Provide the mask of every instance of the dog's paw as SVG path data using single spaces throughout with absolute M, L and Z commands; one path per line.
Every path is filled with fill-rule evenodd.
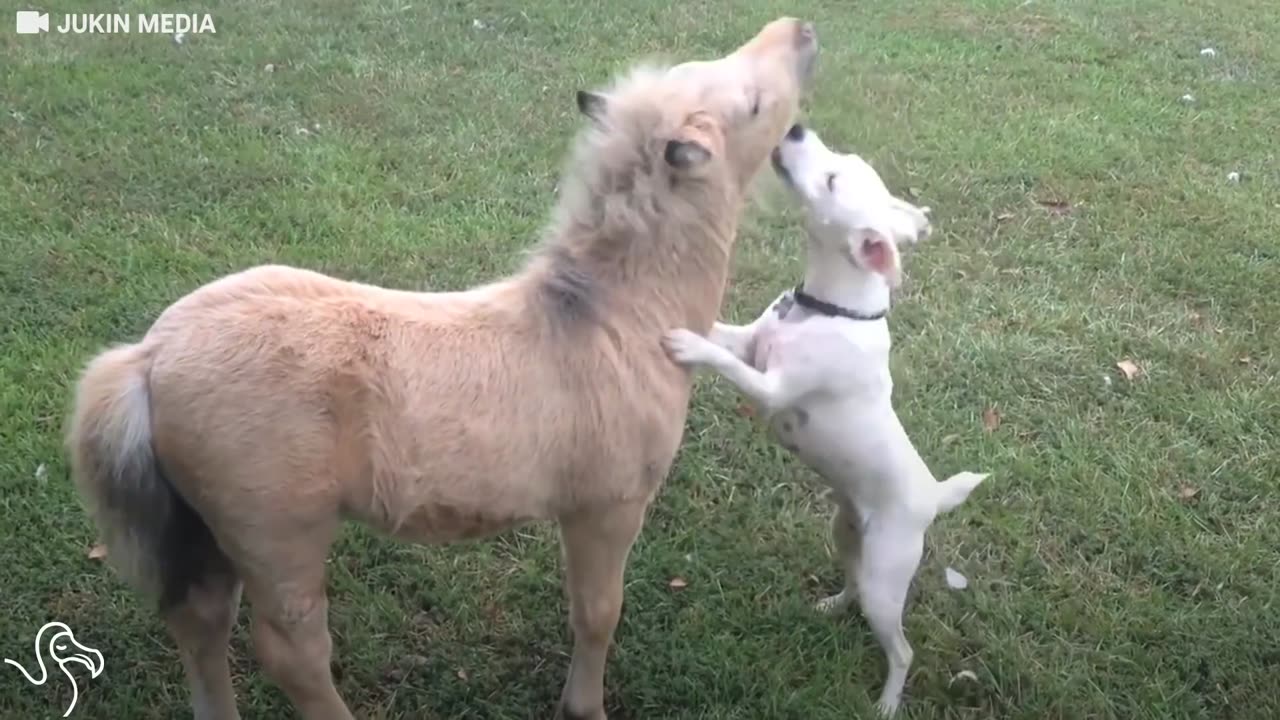
M 714 358 L 716 346 L 705 338 L 689 330 L 681 328 L 668 331 L 663 337 L 662 343 L 669 356 L 677 363 L 686 366 L 705 364 Z
M 900 703 L 898 698 L 888 699 L 881 698 L 876 704 L 876 710 L 881 717 L 886 718 L 894 716 L 898 710 Z
M 607 716 L 603 708 L 593 713 L 580 713 L 572 711 L 562 703 L 557 709 L 555 720 L 608 720 Z
M 835 615 L 844 611 L 851 605 L 853 598 L 851 594 L 847 591 L 843 591 L 838 594 L 822 599 L 815 605 L 815 609 L 818 613 L 829 616 Z

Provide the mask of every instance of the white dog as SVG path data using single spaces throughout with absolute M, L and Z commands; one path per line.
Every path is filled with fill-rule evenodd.
M 757 320 L 743 327 L 716 323 L 708 339 L 682 328 L 669 331 L 662 341 L 674 360 L 686 366 L 712 368 L 734 385 L 756 405 L 780 441 L 824 478 L 838 507 L 831 530 L 845 575 L 845 589 L 817 606 L 826 614 L 845 609 L 856 599 L 887 657 L 888 673 L 878 706 L 882 714 L 891 715 L 899 705 L 913 653 L 902 629 L 902 618 L 908 589 L 922 558 L 925 532 L 937 514 L 957 507 L 987 475 L 963 472 L 939 483 L 913 446 L 893 408 L 889 355 L 891 342 L 887 321 L 891 290 L 900 283 L 899 243 L 914 243 L 931 233 L 928 212 L 892 195 L 872 167 L 855 155 L 832 152 L 813 131 L 796 125 L 773 153 L 775 170 L 807 208 L 810 229 L 804 285 L 781 295 Z

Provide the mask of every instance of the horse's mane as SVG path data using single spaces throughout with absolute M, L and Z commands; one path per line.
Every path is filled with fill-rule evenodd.
M 677 195 L 661 155 L 665 137 L 683 121 L 692 98 L 685 85 L 663 65 L 648 63 L 635 65 L 600 93 L 607 101 L 578 134 L 563 172 L 554 216 L 531 260 L 546 310 L 563 323 L 594 316 L 608 282 L 622 280 L 645 267 L 646 253 L 667 251 L 657 241 L 660 229 L 681 223 L 694 209 Z

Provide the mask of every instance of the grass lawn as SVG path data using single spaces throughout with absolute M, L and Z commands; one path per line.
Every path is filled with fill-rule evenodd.
M 579 124 L 572 93 L 651 53 L 684 58 L 720 55 L 784 12 L 816 20 L 824 50 L 809 119 L 832 143 L 868 156 L 893 188 L 934 207 L 935 237 L 906 258 L 907 282 L 891 317 L 899 414 L 937 474 L 987 470 L 993 475 L 962 508 L 935 524 L 906 625 L 916 651 L 904 718 L 1280 718 L 1280 357 L 1280 8 L 1268 1 L 1001 0 L 588 2 L 242 0 L 162 8 L 213 12 L 217 35 L 19 36 L 0 18 L 0 655 L 28 663 L 39 626 L 60 619 L 105 656 L 106 673 L 84 683 L 74 718 L 190 718 L 179 662 L 157 619 L 87 551 L 95 537 L 68 484 L 60 436 L 74 374 L 103 343 L 138 338 L 163 307 L 202 282 L 259 262 L 282 262 L 403 288 L 460 288 L 511 270 L 547 221 L 562 156 Z M 831 622 L 810 608 L 841 581 L 827 543 L 827 509 L 809 472 L 769 441 L 725 382 L 700 381 L 680 457 L 631 558 L 624 615 L 607 678 L 611 718 L 867 718 L 884 673 L 881 652 L 857 612 Z M 365 718 L 543 718 L 550 713 L 567 669 L 569 641 L 554 529 L 539 526 L 470 545 L 414 548 L 349 527 L 331 560 L 335 670 L 351 708 Z M 797 216 L 767 184 L 742 229 L 725 316 L 744 321 L 800 276 L 803 240 Z M 70 697 L 63 677 L 37 688 L 0 664 L 0 719 L 60 717 Z M 245 719 L 293 717 L 252 658 L 243 617 L 234 639 L 234 669 Z M 155 10 L 153 3 L 64 3 L 54 10 Z M 970 578 L 968 590 L 949 591 L 942 578 L 949 564 Z M 1115 365 L 1128 358 L 1141 372 L 1130 380 Z

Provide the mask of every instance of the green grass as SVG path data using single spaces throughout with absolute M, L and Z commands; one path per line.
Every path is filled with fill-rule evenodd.
M 810 120 L 832 143 L 867 155 L 895 188 L 935 208 L 936 236 L 907 259 L 908 280 L 893 315 L 898 412 L 938 475 L 973 468 L 993 475 L 965 506 L 936 524 L 906 622 L 916 653 L 904 718 L 1274 718 L 1280 715 L 1280 531 L 1277 325 L 1280 321 L 1280 10 L 1264 0 L 1178 4 L 1153 0 L 845 2 L 610 2 L 371 2 L 237 2 L 182 8 L 213 11 L 219 32 L 177 45 L 160 36 L 27 37 L 0 30 L 0 638 L 0 656 L 29 661 L 34 633 L 47 620 L 64 620 L 106 657 L 106 674 L 86 684 L 74 718 L 189 718 L 178 660 L 157 619 L 86 551 L 95 538 L 68 483 L 59 437 L 75 372 L 103 343 L 136 338 L 166 305 L 204 281 L 258 262 L 287 262 L 354 279 L 411 288 L 459 288 L 513 269 L 547 220 L 562 156 L 578 124 L 571 94 L 648 54 L 685 58 L 723 54 L 782 12 L 816 20 L 824 48 Z M 826 508 L 810 475 L 736 410 L 739 400 L 724 382 L 700 382 L 682 452 L 634 553 L 607 691 L 613 718 L 867 718 L 884 673 L 880 650 L 856 612 L 834 623 L 811 612 L 811 603 L 840 583 L 826 540 Z M 554 530 L 540 526 L 471 545 L 413 548 L 349 529 L 331 562 L 336 673 L 350 706 L 366 718 L 538 718 L 549 714 L 565 674 L 569 646 Z M 796 215 L 766 201 L 745 222 L 725 315 L 746 320 L 800 275 L 802 238 Z M 282 696 L 258 671 L 242 621 L 234 640 L 234 668 L 245 718 L 293 717 Z M 69 698 L 65 681 L 34 688 L 0 665 L 0 718 L 58 718 Z M 154 9 L 123 0 L 115 4 L 61 3 L 56 10 Z M 949 563 L 971 578 L 967 591 L 948 591 L 941 575 Z M 1113 364 L 1132 357 L 1145 373 L 1128 382 Z M 996 430 L 983 429 L 987 407 L 1003 419 Z

